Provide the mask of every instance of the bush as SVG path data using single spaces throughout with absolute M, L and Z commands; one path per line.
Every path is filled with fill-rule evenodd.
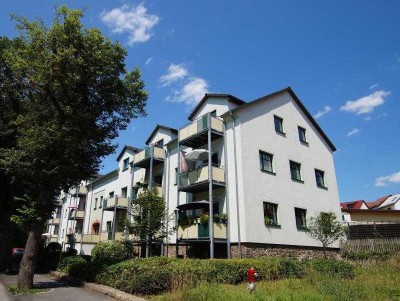
M 319 259 L 317 260 L 311 260 L 310 263 L 311 267 L 321 274 L 337 278 L 347 279 L 348 278 L 352 279 L 355 275 L 354 268 L 351 264 L 345 261 L 340 261 L 332 259 Z
M 285 278 L 303 277 L 305 273 L 304 264 L 294 259 L 273 258 L 247 259 L 214 259 L 210 260 L 190 259 L 181 260 L 163 257 L 154 257 L 146 259 L 133 259 L 109 266 L 96 276 L 96 281 L 98 282 L 124 291 L 129 293 L 140 294 L 156 294 L 172 290 L 195 286 L 203 281 L 216 283 L 233 284 L 237 284 L 247 279 L 246 273 L 249 268 L 253 266 L 258 272 L 260 280 L 273 280 Z
M 109 242 L 101 242 L 95 245 L 92 251 L 92 260 L 98 264 L 102 264 L 109 265 L 121 262 L 132 258 L 134 252 L 133 243 L 130 241 L 111 241 Z
M 79 266 L 87 262 L 85 259 L 80 256 L 69 256 L 61 259 L 59 263 L 58 262 L 57 270 L 65 273 L 70 274 L 71 269 L 75 266 Z
M 69 267 L 69 271 L 68 274 L 73 277 L 86 281 L 93 282 L 96 280 L 96 275 L 97 275 L 103 271 L 107 266 L 97 264 L 97 263 L 89 261 L 81 261 L 77 263 L 75 263 Z

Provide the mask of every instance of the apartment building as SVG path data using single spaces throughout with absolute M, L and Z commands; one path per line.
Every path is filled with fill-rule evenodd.
M 88 255 L 97 241 L 124 239 L 128 237 L 118 225 L 118 221 L 121 216 L 129 217 L 130 208 L 143 189 L 156 187 L 165 200 L 167 215 L 176 217 L 165 226 L 174 232 L 166 239 L 160 252 L 167 256 L 218 257 L 246 257 L 273 254 L 298 254 L 302 252 L 320 252 L 319 244 L 307 235 L 307 220 L 320 212 L 333 212 L 340 217 L 340 210 L 333 156 L 335 147 L 291 89 L 287 88 L 248 102 L 228 94 L 206 94 L 190 114 L 188 124 L 178 129 L 157 125 L 147 140 L 145 149 L 126 146 L 118 156 L 118 169 L 89 183 L 82 232 L 76 242 L 81 243 L 79 251 Z

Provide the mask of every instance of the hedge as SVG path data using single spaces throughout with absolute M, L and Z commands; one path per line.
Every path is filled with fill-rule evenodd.
M 92 260 L 97 263 L 103 265 L 101 264 L 109 265 L 124 261 L 133 258 L 134 251 L 134 247 L 132 242 L 123 240 L 124 241 L 119 241 L 101 242 L 95 245 L 92 251 Z
M 313 260 L 310 260 L 310 265 L 313 269 L 322 274 L 325 275 L 337 278 L 347 279 L 347 278 L 351 279 L 355 277 L 354 267 L 349 263 L 345 261 L 341 261 L 332 259 L 317 259 Z
M 122 290 L 128 293 L 141 294 L 157 294 L 172 290 L 195 286 L 202 281 L 230 284 L 237 284 L 246 280 L 246 272 L 250 267 L 254 267 L 258 272 L 260 280 L 272 280 L 295 277 L 300 278 L 305 275 L 305 266 L 303 263 L 293 259 L 274 258 L 248 259 L 214 259 L 210 260 L 188 259 L 182 260 L 163 257 L 156 257 L 145 259 L 133 259 L 116 264 L 108 267 L 102 272 L 97 275 L 96 282 Z
M 64 272 L 69 274 L 71 269 L 74 265 L 80 265 L 87 262 L 83 257 L 79 256 L 69 256 L 62 258 L 59 262 L 57 268 L 58 271 Z

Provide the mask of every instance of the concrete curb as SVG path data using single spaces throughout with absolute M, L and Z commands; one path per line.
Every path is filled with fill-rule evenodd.
M 2 282 L 0 276 L 0 300 L 9 301 L 13 300 L 6 287 Z
M 68 282 L 72 284 L 81 286 L 87 289 L 98 292 L 116 299 L 120 301 L 146 301 L 146 299 L 141 298 L 124 292 L 104 285 L 93 283 L 85 282 L 60 272 L 55 271 L 51 271 L 49 274 L 51 277 L 58 281 Z

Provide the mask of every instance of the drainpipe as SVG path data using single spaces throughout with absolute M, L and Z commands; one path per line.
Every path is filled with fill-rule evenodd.
M 148 189 L 151 190 L 152 188 L 153 178 L 153 168 L 154 150 L 154 146 L 152 143 L 150 153 L 150 165 L 149 180 Z M 146 258 L 150 257 L 149 256 L 149 237 L 147 233 L 146 238 Z
M 181 205 L 180 204 L 180 182 L 181 174 L 180 176 L 181 162 L 181 158 L 180 144 L 179 142 L 180 136 L 178 131 L 178 166 L 177 173 L 178 171 L 177 182 L 177 206 Z M 179 253 L 179 249 L 178 230 L 179 226 L 178 224 L 179 216 L 179 211 L 176 210 L 175 220 L 176 228 L 176 246 L 175 244 L 176 250 L 176 258 L 178 257 Z
M 210 250 L 210 258 L 214 258 L 214 230 L 213 219 L 214 221 L 213 214 L 213 184 L 212 163 L 212 155 L 211 150 L 212 152 L 211 146 L 212 148 L 211 141 L 211 115 L 209 112 L 207 117 L 208 121 L 208 167 L 209 189 L 209 228 Z
M 232 124 L 233 133 L 234 159 L 235 179 L 235 186 L 236 200 L 237 220 L 238 241 L 238 245 L 239 257 L 242 258 L 241 237 L 240 221 L 239 206 L 239 202 L 238 181 L 237 160 L 236 140 L 235 121 L 236 121 L 232 113 L 230 111 L 230 115 L 233 121 Z
M 231 249 L 230 230 L 230 219 L 229 212 L 230 214 L 229 199 L 229 191 L 228 170 L 227 149 L 227 143 L 226 132 L 225 121 L 223 124 L 224 144 L 223 148 L 224 148 L 224 163 L 225 188 L 226 208 L 228 218 L 227 227 L 227 258 L 231 258 Z
M 164 173 L 164 185 L 163 189 L 164 199 L 166 204 L 165 221 L 165 232 L 166 236 L 165 241 L 165 246 L 162 251 L 162 255 L 167 255 L 168 257 L 168 241 L 169 237 L 168 232 L 168 225 L 169 219 L 168 221 L 169 209 L 169 197 L 170 169 L 170 160 L 169 158 L 170 154 L 167 147 L 165 147 L 165 152 Z

